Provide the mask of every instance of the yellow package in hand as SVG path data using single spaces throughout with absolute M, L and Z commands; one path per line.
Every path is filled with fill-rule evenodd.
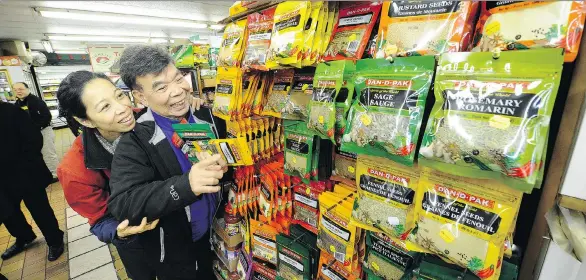
M 208 147 L 209 151 L 213 154 L 220 154 L 229 166 L 253 165 L 252 155 L 245 137 L 236 137 L 238 138 L 224 139 L 213 139 L 208 142 L 209 146 Z

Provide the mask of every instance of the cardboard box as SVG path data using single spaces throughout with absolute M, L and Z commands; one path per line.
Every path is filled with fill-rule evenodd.
M 244 241 L 242 234 L 242 233 L 237 234 L 232 236 L 228 236 L 227 232 L 225 231 L 226 227 L 226 225 L 223 218 L 219 218 L 214 220 L 213 225 L 213 230 L 224 242 L 227 247 L 236 247 L 236 246 Z

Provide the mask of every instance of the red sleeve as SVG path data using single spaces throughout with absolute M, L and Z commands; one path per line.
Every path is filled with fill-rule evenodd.
M 57 169 L 58 176 L 63 188 L 65 198 L 72 209 L 82 216 L 88 219 L 90 224 L 91 225 L 95 224 L 100 218 L 104 216 L 107 211 L 107 203 L 109 196 L 108 192 L 99 186 L 106 183 L 102 178 L 98 178 L 101 175 L 91 174 L 95 176 L 86 176 L 85 180 L 76 177 L 69 174 L 62 169 Z M 88 183 L 92 179 L 96 180 L 96 184 Z

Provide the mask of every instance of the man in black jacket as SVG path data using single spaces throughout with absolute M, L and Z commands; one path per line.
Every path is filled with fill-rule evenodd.
M 35 126 L 40 130 L 43 137 L 43 144 L 41 152 L 44 160 L 51 173 L 53 178 L 52 182 L 56 182 L 56 170 L 58 162 L 54 140 L 55 140 L 55 135 L 51 126 L 52 115 L 45 102 L 35 95 L 31 95 L 27 84 L 23 82 L 18 82 L 12 85 L 17 98 L 16 105 L 22 109 L 28 112 Z
M 53 262 L 64 252 L 63 233 L 59 228 L 57 220 L 50 205 L 45 189 L 51 183 L 51 174 L 44 162 L 41 153 L 41 148 L 43 144 L 41 133 L 35 126 L 26 112 L 11 104 L 0 102 L 0 130 L 3 134 L 0 138 L 0 147 L 4 147 L 0 158 L 0 181 L 1 194 L 9 201 L 13 212 L 3 221 L 10 234 L 16 238 L 16 242 L 1 255 L 2 259 L 8 259 L 23 251 L 36 237 L 31 227 L 27 222 L 20 208 L 20 202 L 23 201 L 43 234 L 49 247 L 48 260 Z
M 111 193 L 108 207 L 113 215 L 119 220 L 129 219 L 132 224 L 138 224 L 143 216 L 149 221 L 160 219 L 158 229 L 139 234 L 139 240 L 145 249 L 149 261 L 156 270 L 157 279 L 213 279 L 210 244 L 209 242 L 212 218 L 219 204 L 219 181 L 223 176 L 225 164 L 218 154 L 192 165 L 177 140 L 178 136 L 171 127 L 175 123 L 193 123 L 208 124 L 217 135 L 217 128 L 210 110 L 206 108 L 196 110 L 190 108 L 191 88 L 166 51 L 153 46 L 131 46 L 126 48 L 120 59 L 122 79 L 139 101 L 150 109 L 138 119 L 134 130 L 122 136 L 114 156 L 110 181 Z

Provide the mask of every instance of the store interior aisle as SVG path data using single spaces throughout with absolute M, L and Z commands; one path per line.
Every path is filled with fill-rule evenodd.
M 47 262 L 47 247 L 40 231 L 24 204 L 21 205 L 23 212 L 39 238 L 24 252 L 6 261 L 0 260 L 0 272 L 10 280 L 74 279 L 78 280 L 95 279 L 106 280 L 129 279 L 114 247 L 101 242 L 89 232 L 89 226 L 86 220 L 70 208 L 65 200 L 62 188 L 60 183 L 56 183 L 49 186 L 46 190 L 52 207 L 58 220 L 60 228 L 65 232 L 65 253 L 57 260 L 53 262 Z M 55 141 L 57 154 L 60 160 L 70 147 L 75 138 L 68 128 L 55 130 L 56 137 Z M 9 234 L 3 224 L 0 228 L 0 252 L 4 252 L 6 248 L 14 242 L 14 238 Z

